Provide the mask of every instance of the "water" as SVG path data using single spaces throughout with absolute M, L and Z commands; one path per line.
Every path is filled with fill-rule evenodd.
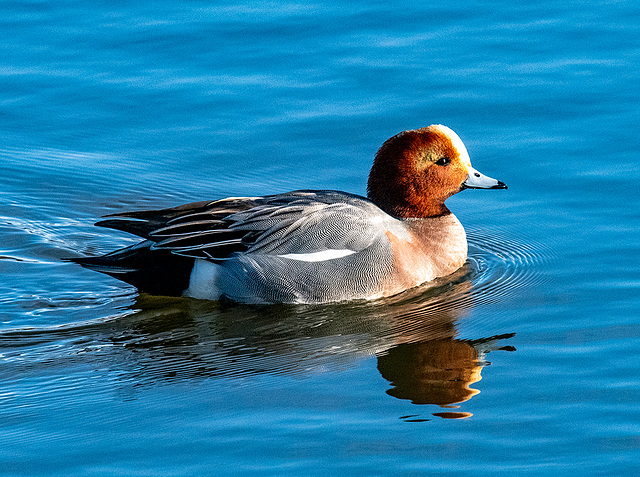
M 637 475 L 640 470 L 640 380 L 637 372 L 640 298 L 637 133 L 640 69 L 640 6 L 634 2 L 554 2 L 520 4 L 516 2 L 380 3 L 89 2 L 53 1 L 4 2 L 0 18 L 0 322 L 0 474 L 5 475 L 333 475 L 460 474 L 478 470 L 496 475 L 550 475 L 569 471 L 592 475 Z M 120 211 L 171 206 L 194 200 L 272 193 L 299 188 L 332 188 L 363 194 L 372 156 L 385 139 L 401 130 L 442 122 L 460 133 L 478 170 L 508 183 L 509 191 L 465 191 L 447 202 L 469 232 L 470 256 L 467 266 L 437 287 L 378 302 L 306 307 L 279 306 L 255 307 L 143 296 L 123 283 L 60 259 L 102 253 L 134 242 L 130 236 L 92 226 L 100 216 Z

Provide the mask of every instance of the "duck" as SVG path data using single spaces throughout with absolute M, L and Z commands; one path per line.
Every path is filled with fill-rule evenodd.
M 467 149 L 457 134 L 449 127 L 436 125 L 401 132 L 385 141 L 375 155 L 368 179 L 367 197 L 334 190 L 300 190 L 257 197 L 232 197 L 216 200 L 195 202 L 172 208 L 119 213 L 106 216 L 95 225 L 132 233 L 141 238 L 141 242 L 101 256 L 72 258 L 83 267 L 107 274 L 132 285 L 141 293 L 253 304 L 316 304 L 357 300 L 373 300 L 391 296 L 451 274 L 463 266 L 467 258 L 468 246 L 464 227 L 444 203 L 448 198 L 464 189 L 507 189 L 505 183 L 482 174 L 472 167 Z

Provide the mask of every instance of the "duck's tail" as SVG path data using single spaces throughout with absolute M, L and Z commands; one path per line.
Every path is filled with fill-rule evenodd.
M 195 259 L 176 255 L 166 250 L 155 250 L 150 247 L 154 243 L 150 241 L 144 241 L 138 244 L 115 251 L 102 256 L 73 258 L 68 259 L 89 269 L 104 273 L 135 286 L 139 291 L 155 295 L 180 296 L 189 286 L 189 282 Z

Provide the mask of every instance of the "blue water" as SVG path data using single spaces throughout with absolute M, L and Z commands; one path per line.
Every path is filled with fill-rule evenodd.
M 250 3 L 183 1 L 145 2 L 48 1 L 3 2 L 0 18 L 0 475 L 401 475 L 489 473 L 493 475 L 555 475 L 572 471 L 587 475 L 638 475 L 640 471 L 640 292 L 639 198 L 640 6 L 637 2 L 450 2 Z M 363 194 L 372 157 L 383 141 L 400 130 L 444 123 L 460 134 L 477 169 L 510 185 L 508 191 L 464 191 L 447 202 L 469 232 L 470 256 L 466 267 L 437 287 L 378 302 L 306 307 L 284 306 L 251 307 L 140 295 L 126 284 L 60 259 L 102 253 L 136 242 L 134 237 L 92 225 L 100 216 L 120 211 L 166 207 L 196 200 L 280 192 L 300 188 L 328 188 Z

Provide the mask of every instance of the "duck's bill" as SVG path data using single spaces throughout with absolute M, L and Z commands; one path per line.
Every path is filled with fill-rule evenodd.
M 462 189 L 507 189 L 507 185 L 501 181 L 491 178 L 479 172 L 473 168 L 469 166 L 469 173 L 468 178 L 464 181 L 462 185 Z

